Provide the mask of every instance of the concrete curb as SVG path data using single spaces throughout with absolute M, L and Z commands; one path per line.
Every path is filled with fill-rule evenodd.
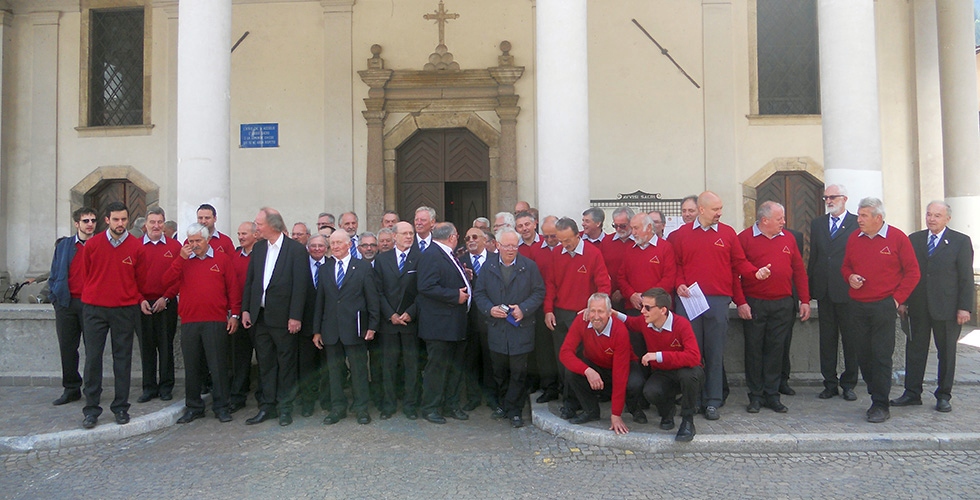
M 17 453 L 26 453 L 36 451 L 46 451 L 69 447 L 88 445 L 131 437 L 155 431 L 174 425 L 179 417 L 184 413 L 184 402 L 180 401 L 158 411 L 132 419 L 128 424 L 119 425 L 114 422 L 112 412 L 104 412 L 100 418 L 99 425 L 92 430 L 78 429 L 26 436 L 0 437 L 0 454 Z
M 618 435 L 606 429 L 571 424 L 550 411 L 547 404 L 532 403 L 532 421 L 535 426 L 548 433 L 577 443 L 654 453 L 815 453 L 828 452 L 915 451 L 980 450 L 980 433 L 860 433 L 838 434 L 821 433 L 807 434 L 748 434 L 714 435 L 698 434 L 691 443 L 679 443 L 674 440 L 674 432 L 656 433 L 634 432 L 624 435 Z

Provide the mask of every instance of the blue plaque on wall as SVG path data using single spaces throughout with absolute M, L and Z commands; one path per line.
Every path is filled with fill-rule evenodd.
M 278 135 L 278 123 L 257 123 L 253 124 L 241 124 L 240 129 L 241 136 L 240 143 L 240 148 L 274 148 L 279 147 Z

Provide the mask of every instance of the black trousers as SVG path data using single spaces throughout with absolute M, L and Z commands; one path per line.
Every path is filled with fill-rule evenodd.
M 205 407 L 201 394 L 201 389 L 208 372 L 211 373 L 213 403 L 212 408 L 215 413 L 227 407 L 229 401 L 228 352 L 232 336 L 243 333 L 228 334 L 225 322 L 194 322 L 181 324 L 181 350 L 184 358 L 186 391 L 185 406 L 191 410 L 203 411 Z M 202 370 L 202 359 L 207 369 Z
M 848 326 L 848 308 L 851 303 L 839 303 L 828 300 L 818 300 L 819 312 L 819 352 L 820 366 L 825 388 L 836 390 L 838 386 L 845 389 L 852 389 L 856 386 L 858 375 L 858 360 L 854 334 Z M 844 371 L 840 374 L 839 381 L 837 375 L 839 344 L 843 353 Z
M 584 412 L 595 415 L 599 415 L 598 394 L 602 394 L 607 397 L 612 398 L 613 384 L 612 371 L 598 366 L 587 359 L 582 359 L 585 363 L 598 372 L 603 381 L 603 389 L 596 391 L 592 389 L 585 375 L 568 372 L 569 378 L 565 381 L 574 393 Z M 637 409 L 638 400 L 641 395 L 646 379 L 643 369 L 638 362 L 631 362 L 628 380 L 626 381 L 625 410 L 631 413 Z
M 303 335 L 299 335 L 297 345 L 297 370 L 298 392 L 297 397 L 302 405 L 314 405 L 318 397 L 320 381 L 320 373 L 321 357 L 320 350 L 313 344 L 311 336 Z
M 380 339 L 383 345 L 382 350 L 384 358 L 382 370 L 383 391 L 384 393 L 382 411 L 393 414 L 397 409 L 397 387 L 396 383 L 400 361 L 404 369 L 404 391 L 403 412 L 417 411 L 419 402 L 419 379 L 420 375 L 419 364 L 419 343 L 417 333 L 380 333 Z
M 231 369 L 230 394 L 230 403 L 245 404 L 249 392 L 251 388 L 251 376 L 253 352 L 253 342 L 255 327 L 246 329 L 242 327 L 232 336 L 230 344 L 230 365 Z M 260 391 L 256 391 L 256 401 L 260 401 Z
M 696 318 L 690 321 L 702 354 L 705 376 L 701 402 L 705 406 L 720 407 L 723 400 L 723 390 L 725 377 L 723 364 L 725 345 L 728 328 L 728 315 L 731 298 L 727 296 L 705 296 L 710 309 Z M 677 301 L 677 313 L 687 317 L 682 301 Z
M 465 387 L 465 397 L 461 394 L 467 404 L 479 405 L 484 396 L 496 395 L 496 385 L 494 381 L 492 365 L 488 347 L 486 355 L 481 344 L 483 339 L 487 338 L 486 328 L 480 328 L 471 321 L 464 348 L 462 382 L 461 392 Z
M 558 373 L 559 368 L 553 344 L 553 333 L 545 326 L 543 310 L 539 309 L 536 314 L 534 351 L 529 359 L 529 377 L 537 377 L 541 391 L 551 391 L 558 395 L 560 391 Z
M 745 349 L 744 353 L 746 381 L 750 401 L 767 401 L 778 400 L 785 343 L 794 322 L 794 300 L 791 296 L 776 300 L 764 300 L 747 296 L 746 300 L 751 309 L 752 319 L 743 321 L 744 339 Z
M 157 394 L 171 394 L 175 383 L 174 352 L 173 348 L 176 331 L 177 317 L 177 301 L 171 301 L 163 311 L 149 315 L 140 314 L 141 327 L 138 331 L 139 337 L 142 368 L 142 389 L 144 393 Z M 159 366 L 159 379 L 156 375 Z
M 529 353 L 510 355 L 491 351 L 490 358 L 497 389 L 497 398 L 499 405 L 506 413 L 507 417 L 521 416 L 527 397 L 527 378 Z
M 256 355 L 258 360 L 261 391 L 259 408 L 268 411 L 276 408 L 282 413 L 291 414 L 293 402 L 297 391 L 297 354 L 298 338 L 297 334 L 290 334 L 287 329 L 269 326 L 264 321 L 261 309 L 258 319 L 253 326 L 255 333 L 254 339 Z
M 461 368 L 465 347 L 465 341 L 426 340 L 427 360 L 423 374 L 422 385 L 421 410 L 423 414 L 441 413 L 444 408 L 452 410 L 459 409 L 459 389 L 461 377 Z
M 374 339 L 365 342 L 367 350 L 368 358 L 369 376 L 370 374 L 369 384 L 370 396 L 371 400 L 380 411 L 383 403 L 383 345 L 376 332 Z
M 906 367 L 905 390 L 920 397 L 923 389 L 923 380 L 928 357 L 930 338 L 930 331 L 936 345 L 938 358 L 938 385 L 934 394 L 937 399 L 949 400 L 954 379 L 957 343 L 962 328 L 954 318 L 939 320 L 933 319 L 926 310 L 909 312 L 910 334 L 906 342 Z
M 345 378 L 345 359 L 349 362 L 350 367 L 352 395 L 353 399 L 352 410 L 357 414 L 366 413 L 370 402 L 369 383 L 369 375 L 366 344 L 346 345 L 339 341 L 334 344 L 324 346 L 329 373 L 330 387 L 330 404 L 332 413 L 344 413 L 347 408 L 347 398 L 342 386 Z
M 849 325 L 857 345 L 858 361 L 862 377 L 868 387 L 868 392 L 871 396 L 873 405 L 888 408 L 892 377 L 892 358 L 895 344 L 896 320 L 896 308 L 892 296 L 883 300 L 869 303 L 853 301 L 848 306 Z
M 128 401 L 130 388 L 133 341 L 140 311 L 139 306 L 105 307 L 83 304 L 83 336 L 85 344 L 84 393 L 86 401 L 83 411 L 86 416 L 99 416 L 103 412 L 100 403 L 103 373 L 102 359 L 107 337 L 110 337 L 113 363 L 114 389 L 114 398 L 110 406 L 111 412 L 116 413 L 129 410 L 130 405 Z
M 555 330 L 550 332 L 553 344 L 552 348 L 552 352 L 555 358 L 558 359 L 561 347 L 566 337 L 572 323 L 578 315 L 577 311 L 573 311 L 557 308 L 553 311 L 556 319 L 556 325 Z M 574 374 L 562 365 L 557 370 L 558 383 L 561 387 L 564 405 L 572 410 L 577 410 L 583 407 L 576 398 L 576 393 L 570 389 L 568 380 Z
M 80 360 L 79 349 L 81 343 L 83 328 L 83 319 L 82 304 L 79 298 L 71 298 L 67 307 L 55 306 L 56 331 L 59 348 L 62 371 L 62 386 L 66 389 L 80 389 L 82 385 L 82 378 L 79 372 L 79 364 Z
M 700 395 L 704 374 L 703 369 L 699 366 L 683 368 L 672 370 L 651 370 L 642 390 L 643 395 L 648 402 L 656 407 L 661 417 L 670 417 L 674 415 L 677 395 L 681 394 L 681 415 L 686 417 L 695 415 L 697 408 L 697 400 Z

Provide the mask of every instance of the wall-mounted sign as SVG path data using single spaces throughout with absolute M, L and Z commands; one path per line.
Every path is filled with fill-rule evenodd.
M 274 148 L 279 147 L 279 142 L 278 123 L 257 123 L 253 124 L 241 124 L 240 129 L 241 136 L 240 143 L 240 148 Z

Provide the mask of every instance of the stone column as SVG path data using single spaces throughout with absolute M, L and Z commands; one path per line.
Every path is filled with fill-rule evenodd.
M 587 0 L 537 0 L 535 22 L 536 100 L 536 126 L 537 136 L 536 155 L 537 171 L 536 186 L 538 207 L 542 215 L 570 216 L 577 221 L 582 211 L 589 207 L 590 196 L 589 141 L 588 57 Z
M 936 0 L 915 0 L 913 7 L 913 35 L 915 94 L 916 147 L 918 154 L 917 191 L 919 203 L 915 210 L 917 227 L 924 221 L 925 207 L 929 200 L 944 198 L 943 176 L 942 114 L 940 100 L 940 93 L 936 14 Z
M 727 207 L 724 217 L 727 223 L 739 227 L 741 215 L 738 185 L 736 177 L 735 92 L 737 85 L 735 78 L 735 66 L 731 63 L 735 57 L 734 40 L 733 8 L 730 0 L 702 0 L 703 46 L 704 57 L 703 70 L 704 136 L 704 162 L 705 188 L 713 191 L 719 195 Z
M 209 203 L 216 208 L 218 216 L 218 230 L 227 233 L 233 221 L 230 212 L 230 92 L 231 0 L 213 0 L 205 2 L 180 2 L 178 28 L 177 116 L 177 219 L 180 233 L 196 220 L 196 207 L 203 203 Z
M 7 168 L 7 163 L 4 152 L 7 133 L 3 126 L 3 114 L 4 110 L 2 97 L 6 88 L 5 80 L 4 67 L 7 34 L 13 14 L 0 9 L 0 172 L 4 172 Z M 6 287 L 6 281 L 9 277 L 6 248 L 7 242 L 7 224 L 8 218 L 5 200 L 9 200 L 8 185 L 4 181 L 4 175 L 0 174 L 0 243 L 0 264 L 0 287 Z
M 381 216 L 381 211 L 374 216 L 365 212 L 365 171 L 354 170 L 353 147 L 352 40 L 352 13 L 355 0 L 320 0 L 324 13 L 324 145 L 324 200 L 329 206 L 316 207 L 316 213 L 328 208 L 339 214 L 338 210 L 347 211 L 351 206 L 366 223 L 364 227 L 374 227 Z
M 499 160 L 499 177 L 490 181 L 491 194 L 490 199 L 496 201 L 496 206 L 490 206 L 490 213 L 512 210 L 517 201 L 517 118 L 521 109 L 517 104 L 520 96 L 516 95 L 514 84 L 523 75 L 524 67 L 514 66 L 514 57 L 510 55 L 511 45 L 509 41 L 501 41 L 500 48 L 503 54 L 498 57 L 498 66 L 487 69 L 498 84 L 498 105 L 496 113 L 500 121 Z
M 364 100 L 366 109 L 362 113 L 367 125 L 366 191 L 367 195 L 366 212 L 368 222 L 379 220 L 387 206 L 392 209 L 396 209 L 394 202 L 396 189 L 393 182 L 385 183 L 384 132 L 384 124 L 387 113 L 385 109 L 385 88 L 394 71 L 384 69 L 384 60 L 380 56 L 383 47 L 376 44 L 371 47 L 372 57 L 367 60 L 368 69 L 357 72 L 363 82 L 369 86 L 368 98 Z M 399 214 L 402 218 L 411 219 L 415 214 Z
M 946 200 L 951 206 L 953 217 L 952 225 L 972 238 L 975 248 L 980 244 L 980 225 L 977 221 L 977 216 L 980 212 L 980 132 L 978 122 L 977 76 L 975 64 L 972 2 L 947 0 L 938 0 L 937 5 L 937 20 L 939 40 L 939 62 L 943 141 L 944 179 Z M 975 260 L 975 269 L 979 269 L 980 260 Z
M 30 196 L 30 252 L 27 276 L 36 276 L 49 270 L 53 242 L 56 237 L 56 197 L 49 194 L 57 192 L 57 166 L 58 122 L 57 118 L 58 88 L 58 72 L 59 12 L 39 12 L 30 14 L 31 34 L 30 38 L 32 71 L 30 125 L 30 191 L 40 195 Z
M 178 86 L 173 84 L 167 84 L 166 126 L 165 132 L 167 140 L 167 164 L 166 186 L 164 190 L 166 196 L 158 203 L 167 210 L 167 220 L 178 220 L 180 214 L 178 210 L 178 155 Z M 161 5 L 166 17 L 166 56 L 168 81 L 172 81 L 178 74 L 178 3 L 174 2 Z M 178 225 L 178 237 L 182 241 L 181 232 L 187 228 Z M 234 225 L 229 229 L 238 229 Z
M 866 196 L 883 197 L 881 165 L 881 134 L 879 114 L 874 7 L 874 0 L 818 0 L 818 15 L 819 61 L 825 179 L 826 184 L 844 184 L 849 192 L 848 209 L 854 212 L 860 200 Z

